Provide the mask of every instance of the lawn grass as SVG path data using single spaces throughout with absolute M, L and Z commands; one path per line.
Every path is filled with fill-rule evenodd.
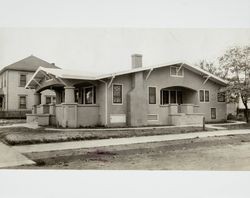
M 239 124 L 225 125 L 216 125 L 219 126 L 224 127 L 228 129 L 229 130 L 245 129 L 250 129 L 250 123 L 245 123 L 243 124 Z
M 26 123 L 26 119 L 0 119 L 0 126 L 10 125 L 13 124 Z
M 191 127 L 183 127 L 163 128 L 145 129 L 123 130 L 115 130 L 117 131 L 112 130 L 84 131 L 76 131 L 72 130 L 66 131 L 50 131 L 42 129 L 43 128 L 37 129 L 30 129 L 22 127 L 14 128 L 4 128 L 0 129 L 0 140 L 10 145 L 21 145 L 45 143 L 62 142 L 70 141 L 91 140 L 103 139 L 116 138 L 120 138 L 142 136 L 157 135 L 172 134 L 185 133 L 202 131 L 202 127 L 195 127 L 189 126 Z M 214 129 L 212 129 L 206 129 L 210 131 Z

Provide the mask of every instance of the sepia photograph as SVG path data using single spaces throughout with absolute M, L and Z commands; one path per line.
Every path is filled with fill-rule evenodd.
M 1 108 L 1 121 L 0 132 L 2 156 L 0 164 L 2 168 L 29 169 L 88 169 L 129 170 L 250 170 L 250 127 L 249 123 L 250 89 L 250 29 L 176 29 L 164 28 L 160 29 L 126 28 L 0 28 L 2 42 L 1 51 L 1 74 L 0 78 L 1 90 L 0 104 Z M 15 45 L 17 36 L 19 45 Z
M 97 1 L 37 1 L 25 0 L 21 2 L 11 0 L 2 4 L 4 8 L 0 8 L 0 198 L 33 197 L 129 197 L 216 197 L 220 198 L 249 197 L 250 159 L 250 3 L 245 0 L 239 2 L 186 0 L 174 1 L 120 1 L 109 0 L 105 2 Z

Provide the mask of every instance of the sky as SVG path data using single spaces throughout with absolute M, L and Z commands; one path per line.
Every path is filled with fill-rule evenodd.
M 32 54 L 49 62 L 54 63 L 60 67 L 65 69 L 86 71 L 100 73 L 106 73 L 124 70 L 131 68 L 131 55 L 135 53 L 143 54 L 143 66 L 147 66 L 183 60 L 195 64 L 203 59 L 217 63 L 217 58 L 222 55 L 230 47 L 237 45 L 243 46 L 250 45 L 250 28 L 221 28 L 217 29 L 213 28 L 198 29 L 178 28 L 0 28 L 0 66 L 2 67 L 24 58 Z

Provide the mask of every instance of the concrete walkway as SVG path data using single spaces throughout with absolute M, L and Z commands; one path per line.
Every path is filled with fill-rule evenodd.
M 18 152 L 12 148 L 0 142 L 0 168 L 4 168 L 14 166 L 27 165 L 31 164 L 35 164 L 36 163 L 31 160 L 30 160 L 23 155 Z
M 67 142 L 55 143 L 51 143 L 31 145 L 15 146 L 11 147 L 22 153 L 41 152 L 48 151 L 65 150 L 70 149 L 91 148 L 109 146 L 122 145 L 142 143 L 156 142 L 176 140 L 199 138 L 230 135 L 246 134 L 250 134 L 250 130 L 248 129 L 243 129 L 241 130 L 225 130 L 206 132 L 200 132 L 181 134 L 163 135 L 147 136 L 137 137 L 123 138 L 107 139 L 97 140 L 77 141 Z

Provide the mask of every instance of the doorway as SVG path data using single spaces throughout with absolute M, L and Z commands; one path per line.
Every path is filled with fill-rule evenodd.
M 1 97 L 0 95 L 0 110 L 4 110 L 4 97 Z

